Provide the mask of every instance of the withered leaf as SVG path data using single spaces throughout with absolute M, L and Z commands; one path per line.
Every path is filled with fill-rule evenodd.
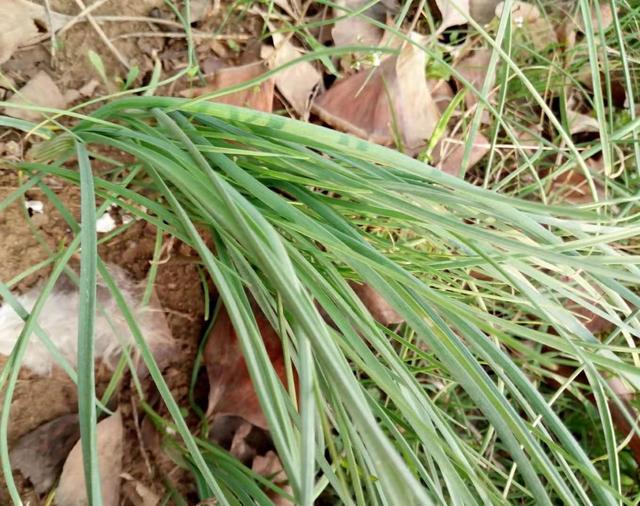
M 34 487 L 35 493 L 42 494 L 48 492 L 58 476 L 66 458 L 79 438 L 78 416 L 74 414 L 62 416 L 44 424 L 20 439 L 14 446 L 10 453 L 12 468 L 20 471 L 24 477 L 28 478 Z
M 25 104 L 57 109 L 64 109 L 66 106 L 66 101 L 56 84 L 47 73 L 43 71 L 39 71 L 30 81 L 8 100 L 8 102 L 17 106 Z M 39 111 L 23 109 L 16 107 L 5 107 L 5 113 L 9 116 L 26 120 L 36 121 L 42 119 L 42 115 Z
M 204 352 L 204 362 L 206 366 L 210 384 L 209 401 L 207 415 L 212 416 L 231 415 L 241 417 L 252 424 L 267 430 L 267 422 L 263 413 L 246 364 L 238 338 L 226 309 L 222 306 L 215 323 L 208 337 Z M 285 364 L 280 337 L 271 326 L 266 317 L 259 312 L 255 312 L 256 321 L 269 357 L 278 376 L 282 382 L 286 382 Z
M 278 72 L 274 78 L 275 85 L 287 101 L 299 115 L 303 115 L 308 112 L 310 98 L 314 89 L 320 82 L 322 77 L 319 71 L 309 62 L 305 61 Z M 269 48 L 263 51 L 262 56 L 269 59 L 271 68 L 276 68 L 300 57 L 304 53 L 276 31 L 272 36 L 274 40 L 275 48 Z
M 122 468 L 123 448 L 123 424 L 119 410 L 116 413 L 97 424 L 97 449 L 101 483 L 101 489 L 104 506 L 118 506 L 120 498 L 120 476 Z M 71 451 L 64 465 L 57 490 L 55 499 L 58 506 L 84 506 L 88 505 L 85 486 L 82 452 L 81 445 L 78 441 Z
M 350 282 L 349 284 L 363 304 L 369 311 L 374 319 L 379 323 L 385 326 L 404 322 L 404 318 L 392 308 L 390 304 L 372 287 L 368 284 L 354 282 Z
M 393 144 L 398 134 L 404 146 L 410 150 L 418 148 L 430 137 L 441 115 L 430 93 L 425 74 L 425 53 L 411 44 L 404 44 L 399 56 L 386 58 L 379 67 L 364 70 L 338 81 L 326 92 L 315 100 L 313 109 L 323 121 L 334 127 L 380 144 L 389 145 Z
M 245 65 L 220 69 L 211 76 L 207 77 L 208 85 L 184 90 L 179 95 L 189 98 L 194 98 L 209 94 L 229 87 L 245 83 L 264 74 L 267 70 L 263 62 L 256 62 Z M 212 99 L 213 101 L 267 112 L 271 112 L 273 107 L 274 87 L 274 79 L 268 79 L 258 85 L 250 88 Z

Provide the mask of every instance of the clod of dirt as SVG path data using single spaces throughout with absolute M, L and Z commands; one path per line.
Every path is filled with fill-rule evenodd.
M 322 78 L 321 73 L 309 62 L 304 61 L 280 71 L 274 78 L 276 87 L 295 111 L 302 116 L 308 113 L 310 104 L 309 100 L 314 90 Z M 302 51 L 296 47 L 284 37 L 276 32 L 272 34 L 274 41 L 275 49 L 264 45 L 260 55 L 268 61 L 271 68 L 276 68 L 302 56 Z
M 52 11 L 49 16 L 44 6 L 23 0 L 1 0 L 0 5 L 0 64 L 8 60 L 18 48 L 28 44 L 39 36 L 39 27 L 46 27 L 56 32 L 70 17 Z
M 189 98 L 199 97 L 233 86 L 241 84 L 256 78 L 265 73 L 267 69 L 261 61 L 241 66 L 221 69 L 211 76 L 207 77 L 208 84 L 203 87 L 193 88 L 180 92 L 181 96 Z M 274 79 L 268 79 L 257 86 L 212 99 L 217 102 L 254 109 L 266 112 L 271 112 L 273 107 L 274 87 Z
M 115 414 L 98 423 L 96 428 L 98 463 L 100 472 L 101 488 L 104 506 L 118 506 L 120 502 L 120 476 L 122 469 L 123 447 L 123 427 L 122 420 L 119 410 Z M 82 452 L 81 445 L 79 441 L 71 451 L 64 465 L 56 493 L 56 505 L 61 506 L 84 506 L 89 504 L 86 496 Z
M 222 307 L 212 330 L 208 337 L 204 353 L 204 362 L 206 366 L 210 385 L 208 416 L 232 415 L 241 417 L 252 424 L 267 430 L 267 422 L 262 410 L 245 361 L 239 340 L 227 311 Z M 266 351 L 277 374 L 281 381 L 286 384 L 285 364 L 280 337 L 271 326 L 265 316 L 258 312 L 255 315 L 258 328 L 262 336 Z
M 350 282 L 349 284 L 363 304 L 369 311 L 374 319 L 379 323 L 385 326 L 404 322 L 404 318 L 392 308 L 390 304 L 376 291 L 370 285 L 354 282 Z
M 77 346 L 78 313 L 80 297 L 77 287 L 67 278 L 61 278 L 47 300 L 37 322 L 57 347 L 59 352 L 73 365 L 76 359 Z M 129 327 L 115 300 L 104 283 L 99 282 L 97 294 L 98 310 L 96 316 L 94 342 L 96 359 L 102 359 L 107 365 L 114 365 L 123 343 L 127 343 L 133 340 Z M 171 338 L 162 310 L 157 307 L 141 305 L 140 291 L 123 271 L 115 266 L 110 266 L 110 273 L 118 285 L 129 308 L 133 310 L 143 335 L 152 351 L 160 352 L 163 348 L 171 346 Z M 23 318 L 16 313 L 9 303 L 5 303 L 0 309 L 0 354 L 9 355 L 24 326 Z M 32 335 L 22 364 L 35 373 L 43 376 L 50 374 L 54 361 L 48 349 L 38 337 Z M 28 311 L 32 309 L 40 294 L 40 288 L 35 288 L 17 298 L 18 302 Z
M 65 109 L 67 104 L 64 97 L 56 84 L 46 72 L 40 71 L 22 88 L 7 101 L 15 106 L 26 105 L 33 105 L 47 108 L 60 109 Z M 35 121 L 42 119 L 42 113 L 38 111 L 25 109 L 17 107 L 5 107 L 5 113 L 9 116 L 26 120 Z
M 337 82 L 326 92 L 316 99 L 313 109 L 321 119 L 331 126 L 383 145 L 391 145 L 398 139 L 409 151 L 418 148 L 430 137 L 440 117 L 440 113 L 429 91 L 424 70 L 426 61 L 424 52 L 410 44 L 406 44 L 402 48 L 399 56 L 385 59 L 378 68 L 364 70 Z M 413 35 L 417 42 L 420 37 Z M 396 139 L 396 131 L 400 138 Z
M 19 470 L 24 477 L 29 479 L 38 495 L 48 492 L 59 475 L 64 462 L 72 448 L 80 437 L 78 422 L 78 415 L 70 414 L 55 419 L 39 427 L 35 430 L 24 436 L 16 443 L 10 453 L 10 459 L 13 469 Z

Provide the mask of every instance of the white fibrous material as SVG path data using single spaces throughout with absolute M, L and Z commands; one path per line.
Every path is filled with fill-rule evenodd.
M 67 278 L 60 279 L 49 296 L 38 318 L 38 324 L 56 348 L 59 354 L 75 367 L 77 351 L 78 315 L 80 298 L 77 286 Z M 99 279 L 97 289 L 97 305 L 94 342 L 95 358 L 103 360 L 109 367 L 113 368 L 124 346 L 133 342 L 133 337 L 126 320 L 109 290 L 103 281 Z M 156 304 L 141 306 L 141 291 L 121 269 L 115 266 L 109 266 L 109 272 L 118 286 L 128 307 L 133 314 L 147 344 L 154 353 L 164 347 L 170 347 L 172 342 L 170 333 L 162 309 Z M 24 327 L 24 322 L 7 300 L 0 307 L 0 354 L 7 356 L 11 353 Z M 30 335 L 26 353 L 21 364 L 36 374 L 49 375 L 56 360 L 41 338 L 34 332 Z M 41 287 L 37 287 L 15 298 L 27 312 L 31 312 L 41 292 Z

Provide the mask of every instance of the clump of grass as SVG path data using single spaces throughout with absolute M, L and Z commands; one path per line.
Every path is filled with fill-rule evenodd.
M 83 234 L 51 258 L 56 266 L 42 298 L 81 243 L 85 263 L 110 278 L 92 246 L 92 192 L 194 248 L 205 270 L 214 282 L 236 328 L 278 452 L 291 483 L 295 504 L 310 504 L 323 493 L 344 504 L 519 503 L 611 504 L 635 500 L 637 468 L 627 447 L 630 437 L 640 437 L 638 423 L 608 383 L 618 377 L 634 393 L 640 386 L 636 339 L 638 335 L 637 202 L 638 122 L 633 109 L 623 112 L 609 104 L 612 72 L 620 73 L 627 98 L 637 97 L 637 40 L 629 36 L 638 19 L 638 10 L 621 3 L 620 15 L 606 32 L 586 32 L 568 65 L 558 63 L 562 47 L 535 49 L 506 22 L 483 28 L 473 24 L 478 43 L 493 47 L 497 56 L 497 103 L 490 103 L 486 90 L 474 90 L 482 106 L 469 117 L 464 132 L 477 128 L 483 106 L 492 116 L 491 152 L 470 177 L 477 187 L 394 151 L 313 125 L 219 104 L 158 97 L 128 98 L 109 103 L 40 148 L 37 161 L 19 165 L 31 178 L 17 191 L 24 192 L 32 184 L 47 188 L 43 175 L 54 176 L 83 188 L 83 228 L 67 214 L 72 230 Z M 193 473 L 201 497 L 216 496 L 222 505 L 243 502 L 270 504 L 264 490 L 272 485 L 190 430 L 129 314 L 131 328 L 172 419 L 154 421 L 178 434 L 171 444 Z M 549 182 L 565 170 L 585 170 L 585 160 L 603 152 L 609 166 L 623 166 L 621 180 L 586 172 L 607 188 L 606 201 L 583 206 L 550 205 Z M 249 300 L 255 299 L 291 350 L 291 365 L 300 375 L 300 391 L 282 388 L 264 351 Z M 369 282 L 407 321 L 392 330 L 377 325 L 346 283 L 351 279 Z M 570 89 L 592 104 L 602 130 L 584 142 L 571 136 L 566 124 L 566 91 Z M 0 447 L 4 472 L 14 495 L 6 443 L 9 401 L 23 350 L 38 312 L 37 304 L 0 382 L 8 388 L 0 426 Z M 96 453 L 91 444 L 94 413 L 90 357 L 90 327 L 83 333 L 86 352 L 80 371 L 86 456 Z M 135 156 L 138 165 L 130 171 L 114 165 L 114 173 L 91 171 L 91 157 L 105 145 Z M 587 64 L 595 76 L 604 71 L 604 92 L 595 94 L 573 77 Z M 614 332 L 596 337 L 584 324 L 580 309 L 612 323 Z M 456 75 L 436 38 L 425 48 L 434 62 Z M 611 410 L 619 409 L 632 428 L 627 435 L 616 430 Z M 326 60 L 337 51 L 322 49 L 304 57 Z M 215 240 L 215 251 L 207 246 L 198 231 L 207 230 Z M 580 0 L 571 14 L 589 12 L 590 3 Z M 88 269 L 80 278 L 88 290 L 94 273 Z M 96 497 L 97 470 L 87 468 Z M 569 365 L 575 373 L 567 378 L 557 371 Z M 523 141 L 514 134 L 524 130 L 533 141 Z M 319 314 L 319 306 L 335 324 L 330 326 Z M 538 143 L 535 153 L 523 146 Z
M 624 338 L 639 333 L 632 307 L 637 305 L 635 258 L 617 248 L 637 233 L 632 223 L 607 221 L 588 209 L 552 207 L 496 194 L 435 170 L 400 153 L 317 126 L 225 105 L 168 98 L 140 97 L 119 100 L 105 106 L 39 150 L 40 161 L 19 165 L 43 186 L 42 175 L 52 175 L 76 185 L 92 177 L 95 194 L 193 247 L 216 286 L 235 326 L 280 458 L 291 483 L 296 503 L 309 504 L 327 488 L 346 504 L 460 502 L 577 502 L 590 498 L 609 504 L 622 498 L 619 440 L 608 412 L 616 397 L 607 381 L 613 375 L 634 386 L 639 380 L 634 348 Z M 131 319 L 138 345 L 173 419 L 172 423 L 204 497 L 213 496 L 228 504 L 245 497 L 265 504 L 259 478 L 191 433 Z M 606 443 L 607 467 L 598 466 L 554 408 L 559 399 L 540 388 L 546 371 L 567 362 L 583 369 L 596 399 L 598 429 Z M 292 365 L 300 376 L 299 402 L 278 382 L 258 333 L 248 297 L 254 298 L 290 347 Z M 378 326 L 347 285 L 347 278 L 369 282 L 407 321 L 397 330 Z M 89 170 L 91 152 L 104 145 L 132 154 L 142 166 L 133 181 L 104 178 Z M 599 342 L 564 305 L 569 298 L 621 329 L 607 342 Z M 197 230 L 205 229 L 215 238 L 215 252 L 206 245 Z M 79 172 L 65 165 L 76 158 L 88 169 Z M 319 314 L 316 301 L 336 325 L 331 327 Z M 94 252 L 93 257 L 103 277 L 109 277 Z M 67 249 L 63 261 L 78 247 L 78 240 Z M 93 404 L 91 392 L 84 392 L 84 405 Z M 83 234 L 92 233 L 90 220 Z

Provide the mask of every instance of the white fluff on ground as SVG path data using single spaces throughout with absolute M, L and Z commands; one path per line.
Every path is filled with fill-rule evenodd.
M 72 366 L 76 365 L 78 322 L 78 312 L 80 299 L 77 287 L 69 279 L 65 278 L 59 281 L 48 298 L 38 319 L 38 323 L 63 356 L 67 359 Z M 114 366 L 123 346 L 133 341 L 132 334 L 126 321 L 110 292 L 100 279 L 97 288 L 97 306 L 94 345 L 96 359 L 101 358 L 110 368 Z M 171 338 L 162 309 L 156 303 L 142 308 L 141 301 L 141 289 L 117 266 L 109 266 L 110 273 L 118 285 L 129 307 L 132 311 L 147 343 L 153 352 L 165 346 L 170 346 Z M 24 321 L 5 300 L 0 308 L 0 354 L 7 356 L 11 353 L 24 325 Z M 29 338 L 29 343 L 22 365 L 39 375 L 49 375 L 56 360 L 35 332 Z M 39 286 L 15 298 L 30 313 L 43 287 Z

